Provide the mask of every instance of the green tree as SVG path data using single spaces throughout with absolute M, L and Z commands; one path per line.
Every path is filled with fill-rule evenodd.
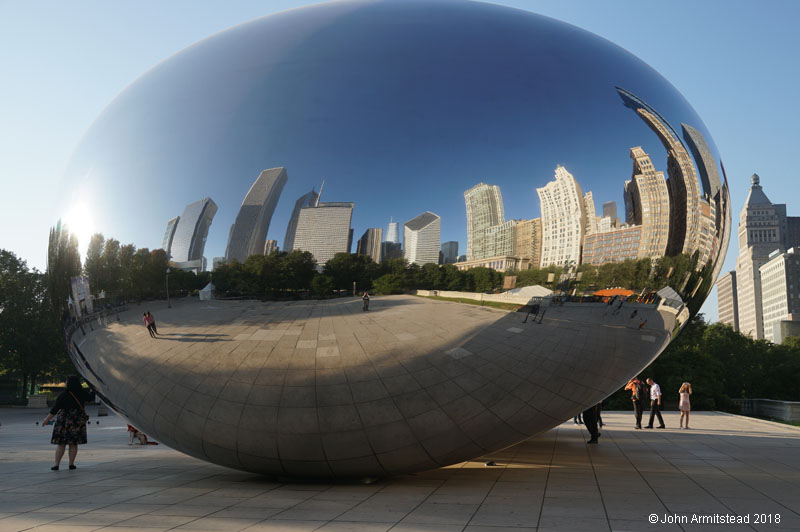
M 104 276 L 103 271 L 104 266 L 103 261 L 103 251 L 105 243 L 105 237 L 101 234 L 96 232 L 90 239 L 83 267 L 83 274 L 89 278 L 90 287 L 97 292 L 101 291 L 99 287 Z
M 311 285 L 311 289 L 314 294 L 324 297 L 330 295 L 333 291 L 334 287 L 334 283 L 332 277 L 325 275 L 318 275 L 313 278 Z

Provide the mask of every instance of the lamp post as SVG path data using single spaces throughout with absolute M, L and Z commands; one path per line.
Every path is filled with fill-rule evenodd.
M 171 305 L 169 297 L 169 276 L 170 270 L 169 266 L 166 270 L 166 286 L 167 298 L 168 308 L 171 308 Z

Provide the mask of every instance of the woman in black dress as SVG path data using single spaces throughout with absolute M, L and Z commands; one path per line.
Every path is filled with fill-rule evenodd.
M 65 452 L 67 445 L 69 446 L 69 469 L 76 469 L 74 463 L 78 449 L 78 444 L 87 444 L 87 434 L 86 425 L 88 418 L 85 412 L 84 403 L 94 400 L 94 393 L 85 391 L 78 376 L 70 376 L 67 380 L 67 390 L 61 393 L 58 397 L 55 404 L 43 422 L 44 427 L 56 416 L 56 419 L 52 435 L 51 443 L 57 445 L 55 456 L 55 465 L 50 469 L 58 471 L 60 462 Z

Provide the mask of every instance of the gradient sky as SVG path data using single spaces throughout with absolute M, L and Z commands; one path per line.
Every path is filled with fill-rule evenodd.
M 139 2 L 134 5 L 87 1 L 79 4 L 0 2 L 0 114 L 0 248 L 10 249 L 36 267 L 45 268 L 47 234 L 58 198 L 58 184 L 72 151 L 96 116 L 122 89 L 155 64 L 196 41 L 234 25 L 276 11 L 311 2 L 224 2 Z M 773 201 L 787 202 L 789 215 L 800 215 L 800 198 L 793 166 L 799 114 L 794 103 L 800 68 L 794 60 L 800 50 L 800 40 L 793 25 L 800 14 L 800 4 L 785 2 L 718 1 L 700 3 L 677 1 L 664 4 L 617 2 L 495 2 L 554 17 L 597 34 L 632 52 L 670 80 L 695 108 L 712 134 L 725 165 L 731 189 L 735 225 L 753 172 L 759 172 L 765 192 Z M 716 302 L 713 294 L 702 310 L 709 318 L 716 319 Z M 732 238 L 725 269 L 733 269 L 737 248 Z M 137 246 L 157 247 L 158 242 L 136 242 Z M 206 255 L 219 254 L 207 248 Z M 328 196 L 328 200 L 347 199 Z

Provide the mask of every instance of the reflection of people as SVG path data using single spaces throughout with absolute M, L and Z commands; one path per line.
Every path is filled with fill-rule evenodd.
M 152 328 L 151 323 L 151 319 L 148 314 L 148 312 L 144 312 L 143 315 L 143 321 L 151 337 L 151 338 L 155 338 L 155 334 Z
M 685 428 L 689 430 L 689 420 L 691 407 L 690 402 L 690 396 L 692 393 L 692 388 L 690 382 L 684 382 L 679 389 L 680 428 L 684 428 L 684 417 L 685 419 Z
M 650 387 L 650 403 L 651 405 L 649 423 L 645 428 L 652 429 L 653 427 L 654 417 L 658 418 L 660 424 L 657 428 L 661 429 L 666 428 L 661 413 L 661 400 L 662 394 L 659 385 L 654 382 L 652 378 L 648 378 L 647 383 Z
M 641 329 L 645 327 L 647 323 L 647 319 L 642 319 L 640 323 L 638 328 Z
M 573 419 L 574 424 L 582 424 L 583 422 L 582 418 L 581 417 L 581 413 L 578 413 Z
M 598 414 L 599 404 L 586 409 L 583 413 L 583 421 L 589 432 L 591 438 L 586 442 L 589 444 L 597 444 L 600 434 L 597 427 L 598 419 L 597 420 Z
M 45 426 L 57 415 L 52 434 L 51 443 L 57 445 L 55 453 L 55 464 L 51 469 L 55 471 L 59 469 L 60 462 L 65 452 L 67 445 L 69 446 L 69 469 L 76 469 L 74 463 L 78 449 L 78 444 L 87 444 L 87 435 L 86 424 L 88 420 L 84 407 L 85 402 L 94 400 L 94 393 L 83 391 L 79 376 L 71 376 L 67 379 L 66 386 L 67 390 L 61 393 L 57 398 L 55 404 L 41 424 Z
M 155 320 L 152 314 L 148 311 L 147 310 L 147 315 L 149 318 L 151 327 L 153 332 L 157 335 L 159 334 L 157 330 L 157 328 Z
M 363 311 L 368 311 L 369 304 L 369 300 L 370 298 L 368 292 L 365 291 L 362 296 L 363 306 Z

